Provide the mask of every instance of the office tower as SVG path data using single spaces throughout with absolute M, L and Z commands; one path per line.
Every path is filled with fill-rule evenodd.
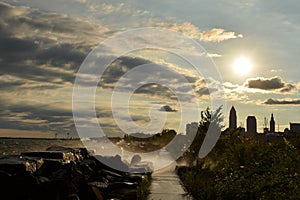
M 267 119 L 265 116 L 264 120 L 264 124 L 263 133 L 265 134 L 269 133 L 269 131 L 267 125 Z
M 256 134 L 257 132 L 257 122 L 255 116 L 248 116 L 247 119 L 247 133 L 250 134 Z
M 270 123 L 270 133 L 275 133 L 275 122 L 274 117 L 272 112 Z
M 290 123 L 290 131 L 293 133 L 300 133 L 300 123 Z
M 232 129 L 236 129 L 237 127 L 237 118 L 236 111 L 233 105 L 230 111 L 229 122 L 229 128 Z

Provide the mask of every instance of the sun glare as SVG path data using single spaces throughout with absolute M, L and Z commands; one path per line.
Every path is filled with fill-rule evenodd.
M 234 69 L 235 73 L 242 75 L 245 75 L 249 73 L 253 66 L 251 62 L 248 58 L 244 57 L 240 57 L 236 59 L 233 64 Z

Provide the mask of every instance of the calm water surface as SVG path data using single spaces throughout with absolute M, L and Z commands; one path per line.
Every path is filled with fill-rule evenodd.
M 48 147 L 53 146 L 61 146 L 74 148 L 79 147 L 83 147 L 83 145 L 81 141 L 76 139 L 71 140 L 63 139 L 37 139 L 17 138 L 0 138 L 0 155 L 18 155 L 23 152 L 34 151 L 43 151 L 47 149 Z

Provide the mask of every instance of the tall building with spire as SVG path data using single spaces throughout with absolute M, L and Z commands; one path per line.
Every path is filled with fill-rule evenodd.
M 229 122 L 229 128 L 232 129 L 236 129 L 237 127 L 237 118 L 236 111 L 233 105 L 230 111 Z
M 270 131 L 271 133 L 275 133 L 275 122 L 274 117 L 272 112 L 271 116 L 270 125 Z

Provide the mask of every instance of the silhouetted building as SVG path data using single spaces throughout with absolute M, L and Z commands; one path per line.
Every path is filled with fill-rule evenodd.
M 257 132 L 257 122 L 255 116 L 248 116 L 247 119 L 247 133 L 250 134 L 256 134 Z
M 269 130 L 267 124 L 267 119 L 268 118 L 264 117 L 264 124 L 263 133 L 265 134 L 269 133 Z
M 300 123 L 290 123 L 290 131 L 293 133 L 300 133 Z
M 229 128 L 232 129 L 236 129 L 237 127 L 237 118 L 236 111 L 233 105 L 230 111 L 229 122 Z
M 186 124 L 186 135 L 188 139 L 193 139 L 195 136 L 198 130 L 199 124 L 197 122 L 193 122 L 189 124 Z
M 275 122 L 274 117 L 272 112 L 271 116 L 270 125 L 270 133 L 275 133 Z

